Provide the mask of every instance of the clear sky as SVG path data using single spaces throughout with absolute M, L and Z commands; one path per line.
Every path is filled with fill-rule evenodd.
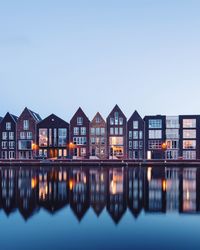
M 1 0 L 0 6 L 0 116 L 4 115 L 7 111 L 19 115 L 25 106 L 39 113 L 43 118 L 53 112 L 68 122 L 78 107 L 82 107 L 91 120 L 98 110 L 105 118 L 116 103 L 121 107 L 128 119 L 135 109 L 143 116 L 153 114 L 200 114 L 200 0 L 186 0 L 139 0 L 135 1 L 117 0 L 82 0 L 78 1 L 56 0 L 34 0 L 30 1 L 12 0 Z

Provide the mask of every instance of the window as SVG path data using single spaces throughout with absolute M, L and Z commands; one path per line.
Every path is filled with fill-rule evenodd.
M 101 128 L 101 135 L 105 135 L 105 128 Z
M 143 139 L 143 131 L 139 131 L 139 139 Z
M 79 127 L 74 127 L 74 135 L 79 135 Z
M 118 112 L 115 112 L 114 115 L 115 121 L 115 125 L 118 125 L 119 117 L 119 116 Z
M 115 127 L 115 135 L 118 135 L 118 127 Z
M 138 141 L 133 141 L 133 149 L 138 149 Z
M 32 132 L 27 132 L 27 139 L 32 139 Z
M 20 132 L 20 139 L 26 139 L 25 132 Z
M 139 148 L 142 149 L 143 147 L 143 141 L 139 141 Z
M 133 139 L 138 139 L 138 131 L 133 131 Z
M 32 141 L 30 140 L 21 140 L 19 141 L 18 142 L 18 149 L 21 150 L 32 150 Z
M 129 139 L 132 139 L 132 131 L 129 131 Z
M 112 126 L 110 129 L 110 134 L 113 135 L 114 133 L 114 128 Z
M 7 140 L 7 132 L 2 132 L 2 140 Z
M 11 122 L 6 122 L 6 130 L 11 130 Z
M 86 135 L 86 127 L 81 127 L 81 135 Z
M 9 132 L 9 140 L 14 140 L 14 132 Z
M 29 120 L 24 120 L 23 123 L 23 129 L 25 130 L 29 130 Z
M 96 128 L 96 135 L 100 135 L 100 128 Z
M 196 140 L 183 140 L 183 149 L 196 149 Z
M 91 144 L 95 144 L 95 137 L 91 137 Z
M 110 137 L 109 140 L 109 145 L 113 146 L 111 145 L 115 146 L 113 145 L 117 146 L 118 144 L 118 146 L 123 145 L 123 137 Z
M 48 146 L 48 142 L 47 129 L 43 128 L 40 128 L 39 131 L 39 146 L 42 147 L 47 147 Z
M 196 130 L 195 129 L 191 129 L 189 130 L 183 130 L 183 138 L 187 138 L 196 139 Z
M 91 135 L 95 135 L 95 128 L 92 128 L 90 129 Z
M 63 147 L 65 147 L 67 144 L 67 129 L 65 128 L 59 128 L 58 131 L 58 146 Z
M 183 128 L 196 128 L 196 119 L 183 119 Z
M 101 137 L 101 144 L 105 144 L 105 137 Z
M 123 125 L 123 118 L 121 116 L 119 119 L 119 125 Z
M 150 119 L 149 122 L 149 128 L 162 128 L 162 120 L 160 119 Z
M 183 151 L 183 159 L 196 159 L 196 151 Z
M 100 117 L 98 115 L 96 118 L 96 123 L 100 123 L 101 121 Z
M 49 132 L 49 146 L 52 146 L 52 129 L 50 127 Z
M 129 148 L 132 148 L 132 141 L 129 141 Z
M 14 149 L 15 143 L 14 141 L 10 141 L 9 144 L 9 149 Z
M 114 118 L 110 118 L 110 125 L 114 125 Z
M 179 128 L 179 117 L 177 116 L 167 116 L 166 119 L 166 128 Z
M 179 130 L 177 129 L 166 129 L 166 138 L 169 139 L 178 139 L 179 137 Z
M 119 135 L 123 135 L 123 127 L 120 127 L 119 130 Z
M 149 130 L 149 139 L 161 139 L 162 137 L 162 131 L 160 130 Z
M 148 148 L 151 149 L 161 149 L 162 141 L 160 140 L 151 140 L 149 141 L 148 142 Z
M 52 145 L 57 146 L 57 130 L 58 129 L 54 128 L 54 143 L 53 141 L 54 144 Z
M 133 121 L 133 129 L 138 129 L 138 121 Z
M 81 117 L 77 117 L 77 125 L 82 125 L 83 123 L 83 118 Z
M 7 149 L 7 142 L 6 141 L 2 141 L 2 149 Z

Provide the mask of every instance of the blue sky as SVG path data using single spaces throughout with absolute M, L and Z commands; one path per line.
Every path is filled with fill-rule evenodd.
M 19 115 L 22 109 L 26 106 L 41 114 L 43 118 L 51 113 L 55 113 L 66 120 L 70 120 L 76 110 L 81 105 L 90 119 L 99 111 L 105 118 L 117 102 L 128 118 L 135 109 L 143 116 L 147 114 L 167 114 L 171 115 L 182 114 L 200 114 L 200 1 L 157 0 L 120 1 L 114 0 L 86 1 L 49 1 L 13 1 L 0 1 L 0 115 L 3 116 L 7 111 Z

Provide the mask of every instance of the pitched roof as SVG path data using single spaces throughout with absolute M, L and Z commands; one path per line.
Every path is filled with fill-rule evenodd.
M 122 115 L 126 118 L 125 114 L 124 114 L 117 104 L 116 104 L 112 110 L 109 114 L 107 118 L 111 115 L 113 111 L 117 110 L 122 113 Z
M 42 120 L 42 119 L 39 114 L 29 109 L 28 110 L 34 119 L 38 122 Z
M 100 117 L 101 120 L 105 122 L 104 118 L 102 116 L 98 111 L 94 117 L 91 122 L 94 123 L 92 122 L 96 122 L 96 117 Z
M 129 119 L 129 120 L 133 120 L 131 119 L 135 118 L 143 120 L 142 118 L 136 110 L 135 110 Z
M 82 112 L 83 117 L 84 115 L 89 122 L 90 120 L 89 119 L 84 112 L 80 106 L 73 116 L 70 121 L 70 122 L 78 115 L 76 114 L 80 112 L 81 114 Z
M 41 122 L 51 119 L 55 119 L 59 121 L 67 124 L 68 125 L 70 124 L 61 118 L 52 113 L 52 114 L 43 119 L 44 120 L 39 121 L 39 123 L 43 123 Z

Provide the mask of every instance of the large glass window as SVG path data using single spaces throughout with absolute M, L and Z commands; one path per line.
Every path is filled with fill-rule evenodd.
M 149 130 L 149 139 L 161 139 L 162 137 L 162 131 L 160 130 Z
M 62 147 L 65 147 L 67 143 L 67 129 L 65 128 L 59 128 L 58 131 L 58 145 Z
M 161 149 L 162 141 L 160 140 L 151 140 L 149 141 L 148 142 L 148 148 L 151 149 Z
M 196 128 L 196 119 L 183 119 L 183 128 Z
M 48 145 L 48 138 L 47 129 L 45 128 L 40 128 L 39 131 L 39 146 L 42 147 L 47 147 Z
M 160 119 L 150 119 L 149 122 L 149 128 L 162 128 L 162 120 Z
M 177 129 L 166 129 L 166 138 L 169 139 L 178 139 L 179 137 L 179 130 Z
M 114 115 L 115 121 L 115 125 L 118 125 L 119 117 L 119 116 L 118 112 L 115 112 Z
M 183 159 L 196 159 L 196 151 L 183 151 Z
M 30 140 L 21 140 L 19 141 L 18 142 L 18 146 L 19 150 L 32 150 L 32 141 Z
M 167 116 L 166 119 L 166 128 L 179 128 L 179 117 L 177 116 Z
M 183 149 L 196 149 L 196 140 L 183 140 Z
M 183 130 L 183 138 L 188 138 L 195 139 L 196 137 L 196 129 L 189 129 L 191 130 L 187 129 L 189 130 Z
M 114 145 L 123 145 L 123 137 L 110 137 L 109 139 L 109 143 L 111 146 Z

